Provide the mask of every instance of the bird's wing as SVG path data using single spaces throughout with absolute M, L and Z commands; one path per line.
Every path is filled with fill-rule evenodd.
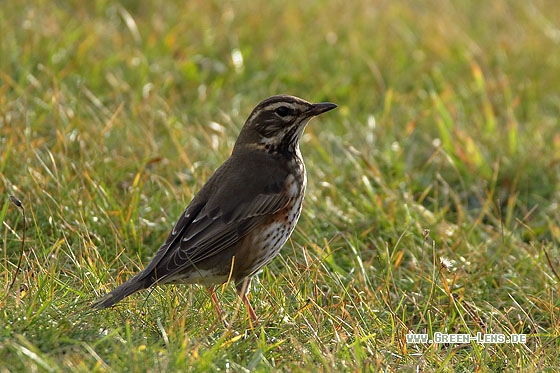
M 214 187 L 211 191 L 205 186 L 193 200 L 181 216 L 164 244 L 144 271 L 144 276 L 155 276 L 157 281 L 163 281 L 167 278 L 187 267 L 195 267 L 204 260 L 225 250 L 236 243 L 269 217 L 287 205 L 292 197 L 283 192 L 288 175 L 287 171 L 279 170 L 268 170 L 248 177 L 249 173 L 239 173 L 233 176 L 223 177 L 224 171 L 219 169 L 213 177 L 219 180 L 211 180 L 206 184 Z
M 261 194 L 249 201 L 237 206 L 234 211 L 217 210 L 210 213 L 203 210 L 185 231 L 181 238 L 179 251 L 178 249 L 174 258 L 176 263 L 184 263 L 195 264 L 227 248 L 238 241 L 250 232 L 264 220 L 287 205 L 290 199 L 281 193 L 274 194 Z

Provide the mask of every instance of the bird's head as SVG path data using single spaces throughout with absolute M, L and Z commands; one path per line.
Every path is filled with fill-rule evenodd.
M 249 116 L 242 129 L 235 146 L 234 150 L 248 146 L 252 148 L 261 148 L 271 152 L 288 152 L 296 148 L 307 123 L 311 118 L 337 107 L 336 104 L 326 102 L 314 104 L 293 96 L 281 95 L 277 95 L 266 99 L 257 105 Z

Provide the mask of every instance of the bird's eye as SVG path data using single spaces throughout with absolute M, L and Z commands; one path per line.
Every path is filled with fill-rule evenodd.
M 284 106 L 279 106 L 275 111 L 275 113 L 281 117 L 284 117 L 290 114 L 291 110 L 289 108 Z

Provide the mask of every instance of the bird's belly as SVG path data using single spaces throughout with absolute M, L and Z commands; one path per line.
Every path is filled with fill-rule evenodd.
M 300 215 L 302 206 L 303 194 L 293 201 L 291 205 L 274 215 L 271 223 L 267 225 L 258 233 L 253 235 L 251 247 L 253 258 L 253 262 L 251 266 L 249 276 L 259 271 L 264 266 L 270 262 L 279 252 L 292 233 L 296 225 Z
M 197 284 L 205 286 L 213 286 L 218 284 L 222 284 L 228 281 L 228 274 L 220 273 L 214 269 L 198 269 L 194 270 L 194 269 L 181 275 L 175 276 L 170 280 L 165 282 L 165 284 Z

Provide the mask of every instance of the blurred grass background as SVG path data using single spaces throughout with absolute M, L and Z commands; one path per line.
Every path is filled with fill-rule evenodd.
M 0 327 L 0 371 L 257 371 L 454 370 L 464 371 L 545 370 L 559 366 L 560 214 L 559 210 L 560 112 L 560 9 L 554 1 L 291 1 L 137 1 L 3 1 L 0 13 L 0 257 L 1 292 Z M 218 293 L 232 327 L 227 331 L 216 318 L 207 293 L 195 286 L 177 286 L 140 293 L 108 311 L 88 313 L 89 304 L 147 264 L 192 196 L 227 157 L 246 117 L 261 98 L 280 93 L 294 94 L 311 101 L 334 101 L 340 108 L 310 123 L 301 145 L 308 170 L 309 186 L 302 216 L 291 240 L 255 283 L 251 300 L 262 321 L 251 325 L 231 286 Z M 406 344 L 406 333 L 528 334 L 525 344 Z M 23 233 L 22 214 L 7 198 L 13 194 L 24 203 L 27 226 L 23 266 L 12 289 Z

